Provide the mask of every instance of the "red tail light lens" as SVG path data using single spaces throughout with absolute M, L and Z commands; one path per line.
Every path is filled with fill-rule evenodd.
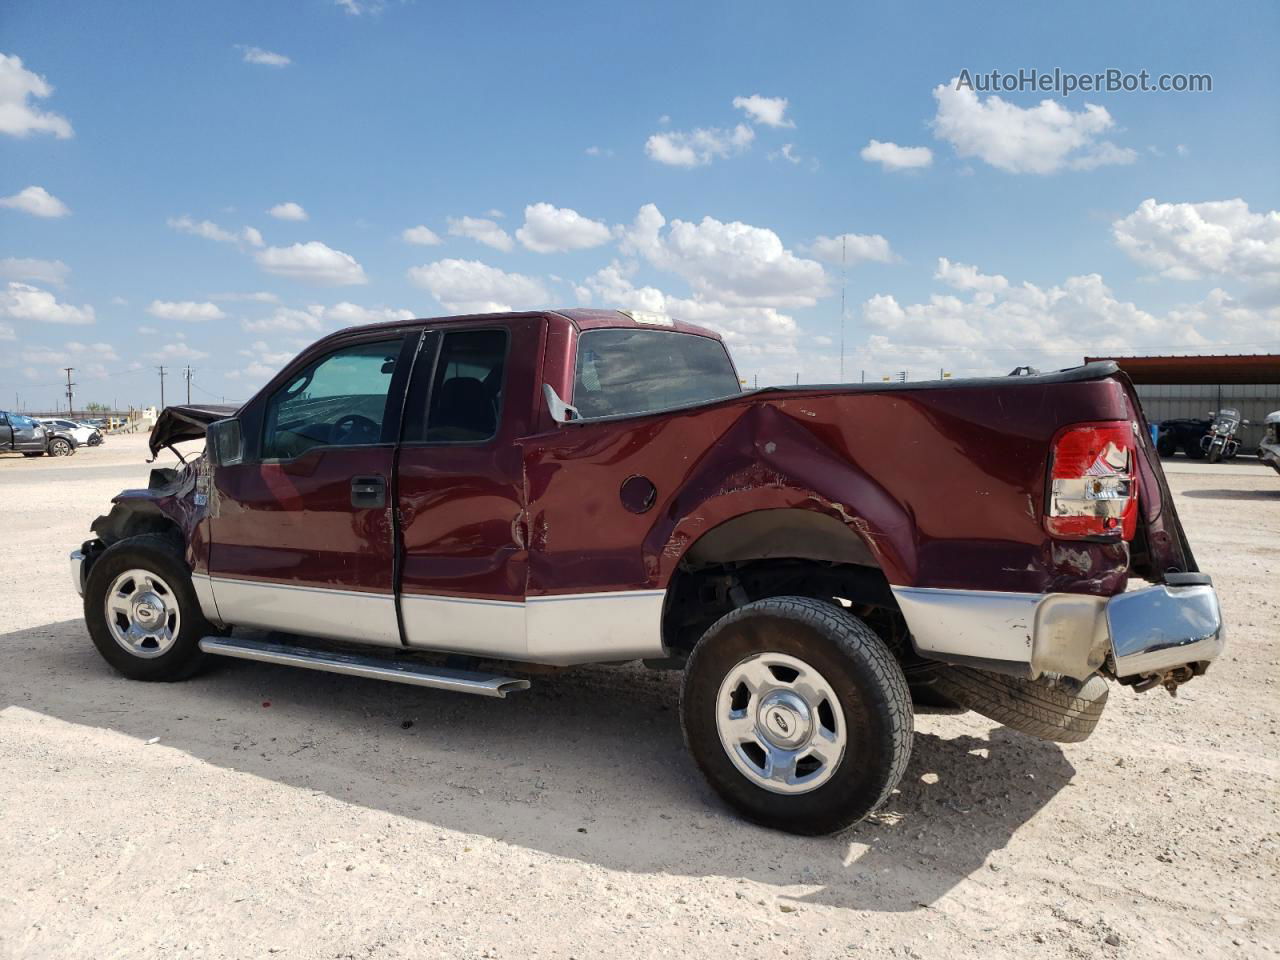
M 1136 529 L 1138 492 L 1134 474 L 1136 453 L 1135 426 L 1126 420 L 1072 425 L 1060 430 L 1053 440 L 1045 528 L 1052 537 L 1063 539 L 1132 539 Z

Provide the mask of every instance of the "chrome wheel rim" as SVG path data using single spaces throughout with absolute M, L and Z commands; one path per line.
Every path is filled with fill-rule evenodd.
M 801 794 L 817 789 L 830 779 L 842 763 L 847 741 L 844 720 L 834 689 L 818 671 L 800 659 L 779 653 L 760 653 L 744 659 L 727 673 L 719 688 L 716 700 L 716 722 L 720 741 L 735 768 L 757 786 L 778 794 Z
M 117 576 L 112 582 L 106 594 L 105 605 L 106 622 L 113 639 L 130 654 L 143 658 L 154 658 L 162 655 L 173 646 L 181 627 L 179 607 L 176 596 L 168 584 L 153 572 L 141 569 L 131 569 Z
M 60 457 L 68 455 L 70 451 L 70 445 L 65 441 L 59 440 L 55 440 L 51 445 L 50 453 L 54 456 Z

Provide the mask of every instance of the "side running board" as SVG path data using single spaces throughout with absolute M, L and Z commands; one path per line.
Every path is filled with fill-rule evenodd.
M 508 693 L 530 688 L 528 680 L 457 669 L 416 662 L 266 642 L 218 637 L 204 637 L 199 642 L 200 650 L 210 654 L 277 664 L 484 696 L 505 698 Z

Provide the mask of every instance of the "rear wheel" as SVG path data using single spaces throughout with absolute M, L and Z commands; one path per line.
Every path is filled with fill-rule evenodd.
M 203 616 L 179 548 L 166 535 L 148 534 L 124 539 L 107 548 L 90 569 L 85 586 L 84 603 L 85 619 L 95 646 L 106 661 L 124 676 L 137 680 L 166 681 L 185 679 L 197 670 L 205 658 L 198 645 L 200 638 L 218 631 Z
M 680 706 L 687 745 L 712 787 L 744 817 L 773 828 L 809 835 L 831 833 L 857 822 L 879 806 L 900 781 L 909 756 L 913 730 L 910 695 L 901 668 L 877 635 L 865 624 L 842 609 L 812 598 L 780 597 L 750 603 L 721 618 L 702 637 L 688 661 Z

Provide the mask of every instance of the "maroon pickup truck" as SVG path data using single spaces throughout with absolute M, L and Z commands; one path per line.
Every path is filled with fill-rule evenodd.
M 103 658 L 128 678 L 184 679 L 215 654 L 500 697 L 528 687 L 532 666 L 630 662 L 685 671 L 680 713 L 691 754 L 716 790 L 749 819 L 804 834 L 836 831 L 873 811 L 897 785 L 910 754 L 914 707 L 972 709 L 1028 734 L 1069 742 L 1090 735 L 1113 680 L 1137 690 L 1175 686 L 1204 671 L 1226 639 L 1215 591 L 1193 559 L 1131 384 L 1108 362 L 1045 375 L 882 385 L 832 385 L 744 391 L 723 342 L 710 331 L 642 312 L 571 310 L 420 320 L 345 329 L 310 346 L 240 409 L 169 407 L 152 432 L 151 451 L 206 435 L 205 453 L 176 470 L 153 469 L 149 489 L 124 491 L 70 562 L 90 633 Z

